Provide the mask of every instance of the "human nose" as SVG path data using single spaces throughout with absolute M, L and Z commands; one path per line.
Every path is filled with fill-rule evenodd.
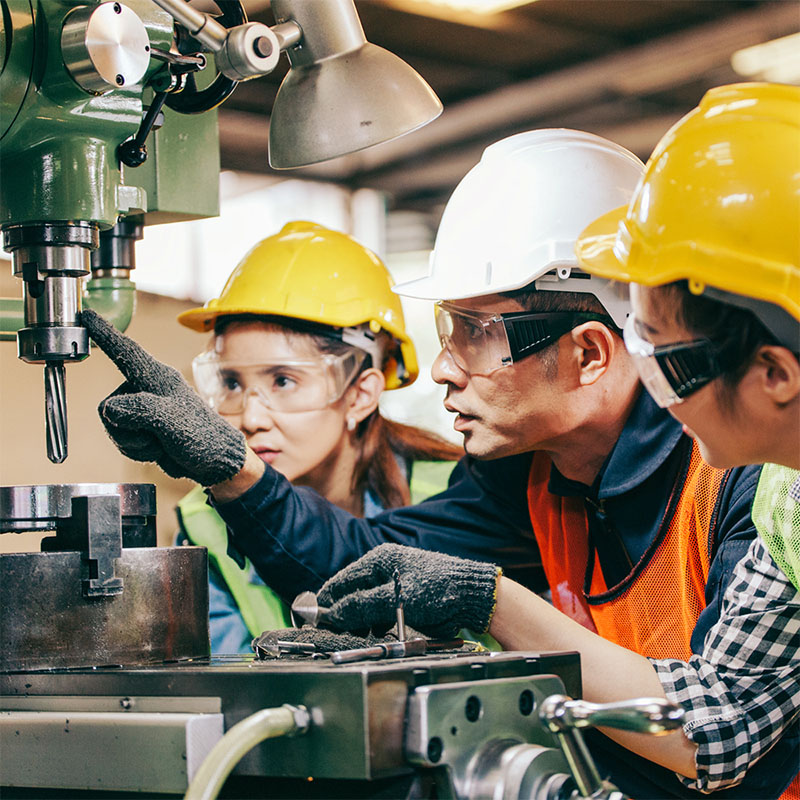
M 241 414 L 241 430 L 247 432 L 254 432 L 260 430 L 268 430 L 272 428 L 274 424 L 274 420 L 271 412 L 257 393 L 251 390 L 247 390 L 243 399 L 243 408 Z
M 439 384 L 452 384 L 462 388 L 465 386 L 468 381 L 469 376 L 459 365 L 446 345 L 443 346 L 432 365 L 431 370 L 432 379 Z

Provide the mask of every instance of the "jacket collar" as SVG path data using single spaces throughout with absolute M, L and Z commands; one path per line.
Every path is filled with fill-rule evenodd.
M 553 464 L 548 484 L 549 492 L 563 496 L 589 496 L 600 500 L 624 494 L 646 481 L 664 463 L 683 437 L 682 426 L 665 409 L 659 408 L 645 389 L 640 389 L 639 395 L 616 443 L 591 487 L 564 477 Z

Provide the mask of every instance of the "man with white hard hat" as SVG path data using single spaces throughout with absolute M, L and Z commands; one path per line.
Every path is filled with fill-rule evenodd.
M 433 251 L 430 276 L 395 288 L 400 294 L 437 300 L 437 325 L 443 347 L 432 368 L 433 379 L 447 387 L 446 407 L 457 415 L 454 428 L 463 433 L 466 453 L 445 491 L 416 506 L 392 510 L 368 520 L 356 518 L 300 487 L 295 488 L 232 435 L 219 436 L 219 449 L 209 443 L 207 412 L 188 386 L 160 378 L 163 366 L 93 316 L 85 322 L 93 337 L 123 370 L 129 381 L 99 408 L 111 437 L 134 458 L 156 461 L 171 473 L 197 478 L 199 453 L 211 500 L 230 529 L 232 546 L 249 558 L 266 582 L 289 600 L 304 589 L 317 590 L 334 626 L 344 630 L 391 624 L 394 614 L 391 575 L 400 569 L 408 621 L 424 632 L 442 636 L 465 628 L 490 631 L 506 648 L 580 651 L 586 699 L 600 701 L 665 694 L 649 658 L 691 658 L 718 617 L 721 599 L 733 569 L 756 534 L 748 515 L 759 471 L 755 466 L 724 471 L 707 466 L 679 425 L 644 393 L 620 335 L 628 305 L 612 283 L 579 270 L 573 250 L 577 236 L 596 217 L 628 202 L 644 168 L 627 150 L 593 135 L 569 130 L 544 130 L 519 134 L 494 144 L 457 187 L 445 210 Z M 637 797 L 700 796 L 675 776 L 698 777 L 693 744 L 680 731 L 658 738 L 623 732 L 609 732 L 622 748 L 599 735 L 597 753 L 619 787 Z M 777 796 L 785 785 L 787 752 L 781 740 L 725 797 Z M 155 391 L 183 413 L 151 421 L 143 395 Z M 523 629 L 499 608 L 522 608 Z M 527 590 L 550 590 L 552 607 Z M 154 446 L 128 445 L 134 433 Z

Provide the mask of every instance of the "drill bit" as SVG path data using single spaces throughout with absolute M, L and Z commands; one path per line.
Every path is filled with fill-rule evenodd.
M 61 463 L 67 458 L 67 412 L 65 386 L 65 368 L 62 361 L 46 361 L 44 369 L 45 397 L 47 452 L 49 460 L 54 463 Z

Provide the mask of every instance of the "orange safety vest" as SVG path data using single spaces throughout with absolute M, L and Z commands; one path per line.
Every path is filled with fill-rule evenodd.
M 590 541 L 587 517 L 583 497 L 558 497 L 547 490 L 552 460 L 542 452 L 533 456 L 527 492 L 530 517 L 555 607 L 604 638 L 647 657 L 689 660 L 691 654 L 690 639 L 697 620 L 705 605 L 705 590 L 711 557 L 717 499 L 729 473 L 705 464 L 694 441 L 688 461 L 675 484 L 656 538 L 630 573 L 616 586 L 608 587 Z M 781 800 L 800 798 L 800 779 L 799 775 L 781 796 Z
M 690 639 L 698 618 L 705 606 L 705 589 L 711 557 L 714 515 L 718 494 L 727 477 L 726 471 L 709 467 L 700 456 L 694 443 L 689 458 L 682 471 L 684 478 L 676 482 L 655 540 L 624 580 L 612 588 L 606 585 L 599 562 L 589 539 L 588 524 L 583 498 L 556 496 L 547 491 L 551 462 L 548 456 L 539 452 L 533 458 L 528 487 L 528 504 L 533 528 L 540 550 L 554 605 L 566 614 L 607 639 L 647 657 L 688 660 L 691 655 Z

